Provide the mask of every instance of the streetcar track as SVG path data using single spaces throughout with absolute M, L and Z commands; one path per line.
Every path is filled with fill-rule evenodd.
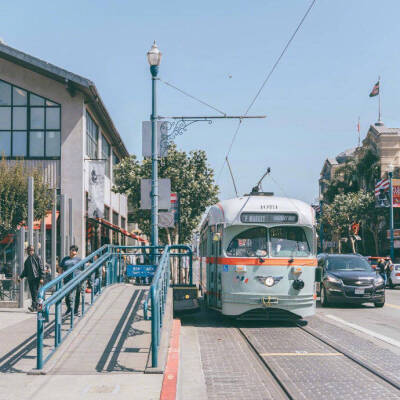
M 326 345 L 330 347 L 334 350 L 342 354 L 349 359 L 358 365 L 367 370 L 371 373 L 390 385 L 400 391 L 400 384 L 396 382 L 390 378 L 384 375 L 376 369 L 364 362 L 360 359 L 352 354 L 341 346 L 333 343 L 324 338 L 320 335 L 314 330 L 301 325 L 297 324 L 298 328 L 305 332 Z
M 372 366 L 364 362 L 339 345 L 337 345 L 324 338 L 311 328 L 308 328 L 298 323 L 295 325 L 304 332 L 321 342 L 332 349 L 338 354 L 342 355 L 360 367 L 366 370 L 373 375 L 396 389 L 400 391 L 400 384 L 391 379 L 380 372 Z M 263 355 L 263 353 L 259 352 L 253 344 L 251 340 L 241 327 L 235 327 L 248 345 L 254 354 L 261 362 L 282 390 L 289 400 L 296 400 L 298 397 L 291 393 L 291 391 L 284 383 L 277 372 L 269 365 L 267 359 Z
M 292 396 L 287 388 L 279 378 L 272 368 L 270 367 L 264 358 L 257 350 L 241 328 L 238 327 L 237 329 L 240 335 L 252 351 L 255 356 L 260 360 L 262 364 L 268 371 L 283 392 L 287 397 L 290 400 L 294 400 L 296 399 Z

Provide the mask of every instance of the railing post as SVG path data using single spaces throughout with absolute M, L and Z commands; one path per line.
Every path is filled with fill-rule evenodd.
M 158 349 L 157 336 L 158 338 L 157 331 L 158 325 L 157 318 L 158 312 L 156 308 L 157 307 L 156 302 L 155 290 L 154 286 L 151 286 L 151 322 L 152 350 L 152 367 L 157 367 L 158 361 Z
M 44 320 L 42 312 L 38 312 L 37 315 L 37 369 L 40 369 L 39 370 L 43 368 L 43 320 Z

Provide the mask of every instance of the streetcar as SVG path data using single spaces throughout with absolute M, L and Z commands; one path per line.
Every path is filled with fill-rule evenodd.
M 206 306 L 219 311 L 225 315 L 241 319 L 295 320 L 314 315 L 316 298 L 315 285 L 317 262 L 316 227 L 315 212 L 311 206 L 300 200 L 275 196 L 271 193 L 258 192 L 219 202 L 209 208 L 201 224 L 199 249 L 200 255 L 200 289 L 204 296 Z

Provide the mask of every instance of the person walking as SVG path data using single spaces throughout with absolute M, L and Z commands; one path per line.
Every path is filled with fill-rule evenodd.
M 37 297 L 40 284 L 43 284 L 44 280 L 44 270 L 42 261 L 39 256 L 35 254 L 33 246 L 29 245 L 26 249 L 28 256 L 24 263 L 24 267 L 23 271 L 17 280 L 20 281 L 25 277 L 27 278 L 32 300 L 32 305 L 27 309 L 32 312 L 37 311 Z
M 385 264 L 386 282 L 389 286 L 391 288 L 392 288 L 391 279 L 390 280 L 391 274 L 391 272 L 393 268 L 393 264 L 391 259 L 390 256 L 387 256 Z
M 64 257 L 60 264 L 60 273 L 67 271 L 78 263 L 82 259 L 77 256 L 79 248 L 75 245 L 70 246 L 70 252 L 69 256 Z M 66 314 L 71 313 L 72 305 L 74 306 L 74 313 L 76 316 L 80 316 L 79 308 L 80 302 L 80 298 L 81 288 L 79 284 L 75 291 L 75 299 L 72 301 L 73 291 L 69 292 L 65 297 L 66 307 L 67 307 Z M 64 284 L 65 284 L 72 280 L 74 276 L 78 275 L 80 271 L 75 271 L 64 279 Z

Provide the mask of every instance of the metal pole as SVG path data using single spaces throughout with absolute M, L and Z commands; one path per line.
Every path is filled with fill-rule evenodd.
M 56 267 L 57 245 L 57 189 L 53 189 L 53 198 L 52 217 L 51 240 L 51 278 L 55 280 L 56 274 Z
M 25 232 L 25 228 L 23 227 L 19 230 L 18 234 L 19 236 L 18 246 L 18 250 L 19 270 L 19 275 L 23 272 L 24 264 L 24 250 Z M 18 304 L 19 308 L 23 308 L 24 306 L 24 280 L 21 280 L 19 284 L 19 295 Z
M 324 251 L 323 246 L 323 225 L 322 221 L 323 211 L 323 202 L 324 201 L 320 200 L 320 228 L 319 232 L 320 240 L 320 251 L 322 252 Z
M 151 116 L 152 134 L 152 178 L 151 201 L 151 244 L 154 246 L 158 246 L 158 164 L 157 127 L 157 120 L 156 97 L 156 83 L 158 71 L 158 66 L 151 66 L 150 69 L 152 77 L 152 112 Z
M 60 251 L 60 261 L 66 254 L 66 248 L 65 244 L 66 238 L 66 220 L 65 216 L 66 212 L 65 195 L 61 195 L 60 198 L 60 238 L 61 242 Z
M 34 202 L 34 178 L 32 177 L 28 177 L 28 245 L 33 245 L 33 234 Z
M 390 193 L 390 256 L 392 261 L 394 261 L 394 224 L 393 203 L 393 186 L 392 182 L 393 172 L 389 172 L 388 175 L 389 175 Z
M 73 210 L 72 198 L 69 198 L 68 202 L 69 210 L 69 239 L 70 243 L 68 244 L 72 245 L 76 243 L 74 243 L 73 234 L 73 217 L 72 219 L 73 213 L 72 214 Z
M 43 264 L 44 267 L 46 267 L 46 217 L 43 217 L 41 223 L 41 246 L 40 251 L 41 257 Z

